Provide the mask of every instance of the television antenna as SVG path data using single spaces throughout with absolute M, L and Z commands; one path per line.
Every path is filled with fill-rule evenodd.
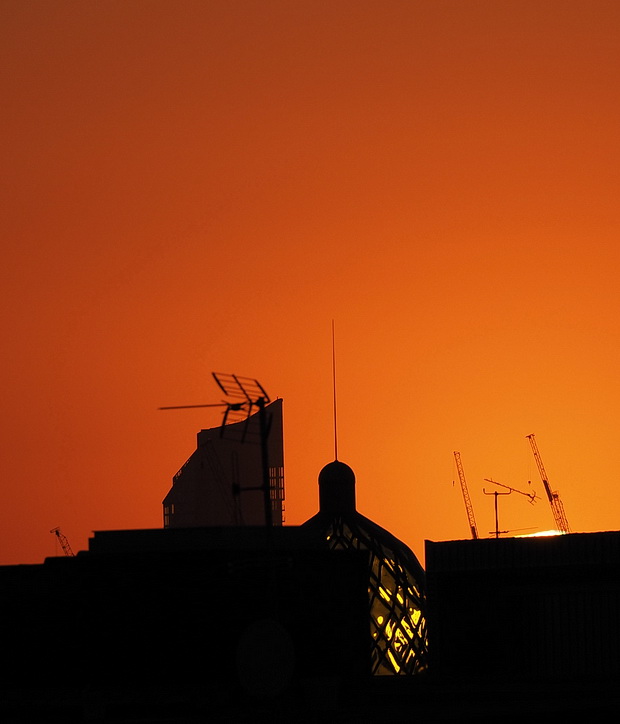
M 498 515 L 498 497 L 501 496 L 511 495 L 512 489 L 504 493 L 497 491 L 487 492 L 485 488 L 483 488 L 483 493 L 486 495 L 493 495 L 495 499 L 494 501 L 495 519 L 495 530 L 494 534 L 496 539 L 499 538 L 500 532 L 499 528 Z
M 498 486 L 508 489 L 509 491 L 518 493 L 527 497 L 532 505 L 539 499 L 535 491 L 528 493 L 490 479 L 484 479 L 484 480 Z
M 273 523 L 267 441 L 270 428 L 265 410 L 266 405 L 270 402 L 270 398 L 258 380 L 233 374 L 212 372 L 212 376 L 220 389 L 228 399 L 218 403 L 209 403 L 189 405 L 168 406 L 157 408 L 162 410 L 190 409 L 212 407 L 225 407 L 221 430 L 223 436 L 225 425 L 245 420 L 246 424 L 242 438 L 244 443 L 248 422 L 255 409 L 258 408 L 262 466 L 262 485 L 255 487 L 243 487 L 241 491 L 259 490 L 263 492 L 265 520 L 267 527 L 271 527 Z
M 236 422 L 240 419 L 247 419 L 252 413 L 254 407 L 264 407 L 270 400 L 268 395 L 257 379 L 237 375 L 212 372 L 212 376 L 219 387 L 229 399 L 218 403 L 166 406 L 157 408 L 162 410 L 191 409 L 213 407 L 226 407 L 222 426 L 230 422 Z M 242 413 L 236 416 L 238 419 L 229 420 L 230 413 Z

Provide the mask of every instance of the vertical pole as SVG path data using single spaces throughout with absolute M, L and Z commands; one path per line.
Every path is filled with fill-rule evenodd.
M 513 491 L 509 491 L 506 493 L 502 493 L 495 491 L 488 493 L 487 494 L 486 489 L 483 489 L 483 493 L 486 495 L 494 495 L 495 525 L 495 539 L 499 538 L 499 527 L 498 504 L 498 497 L 501 495 L 509 495 Z
M 338 451 L 337 428 L 337 406 L 336 383 L 336 363 L 335 340 L 335 324 L 333 319 L 332 322 L 332 366 L 333 388 L 333 413 L 334 435 L 334 459 L 338 461 Z
M 268 446 L 267 444 L 269 432 L 266 419 L 265 406 L 265 398 L 261 397 L 256 401 L 259 408 L 260 438 L 261 440 L 261 454 L 264 502 L 265 526 L 271 528 L 273 524 L 271 493 L 268 456 Z

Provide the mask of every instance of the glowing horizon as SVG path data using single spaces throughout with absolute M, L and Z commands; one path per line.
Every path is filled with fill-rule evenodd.
M 528 534 L 523 534 L 514 537 L 541 537 L 563 535 L 567 535 L 564 532 L 557 530 L 550 529 L 545 531 L 539 531 L 534 533 Z

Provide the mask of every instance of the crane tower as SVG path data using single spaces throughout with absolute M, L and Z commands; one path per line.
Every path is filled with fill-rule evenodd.
M 454 454 L 461 487 L 467 513 L 471 533 L 473 539 L 478 539 L 477 529 L 473 509 L 469 495 L 460 456 L 460 453 L 455 451 Z
M 525 436 L 529 439 L 533 454 L 537 464 L 541 479 L 551 506 L 556 526 L 563 533 L 569 533 L 570 529 L 558 491 L 552 491 L 548 481 L 547 475 L 533 434 Z

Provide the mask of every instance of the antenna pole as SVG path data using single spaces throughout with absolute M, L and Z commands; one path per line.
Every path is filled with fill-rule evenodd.
M 483 487 L 483 493 L 486 495 L 493 495 L 495 499 L 494 501 L 495 517 L 495 539 L 499 538 L 500 533 L 499 529 L 498 506 L 498 496 L 510 495 L 512 491 L 510 489 L 507 493 L 502 493 L 498 491 L 494 491 L 489 494 Z
M 337 407 L 336 384 L 336 365 L 335 342 L 335 324 L 333 319 L 332 322 L 332 366 L 333 388 L 333 410 L 334 432 L 334 454 L 335 460 L 338 460 L 337 422 Z

